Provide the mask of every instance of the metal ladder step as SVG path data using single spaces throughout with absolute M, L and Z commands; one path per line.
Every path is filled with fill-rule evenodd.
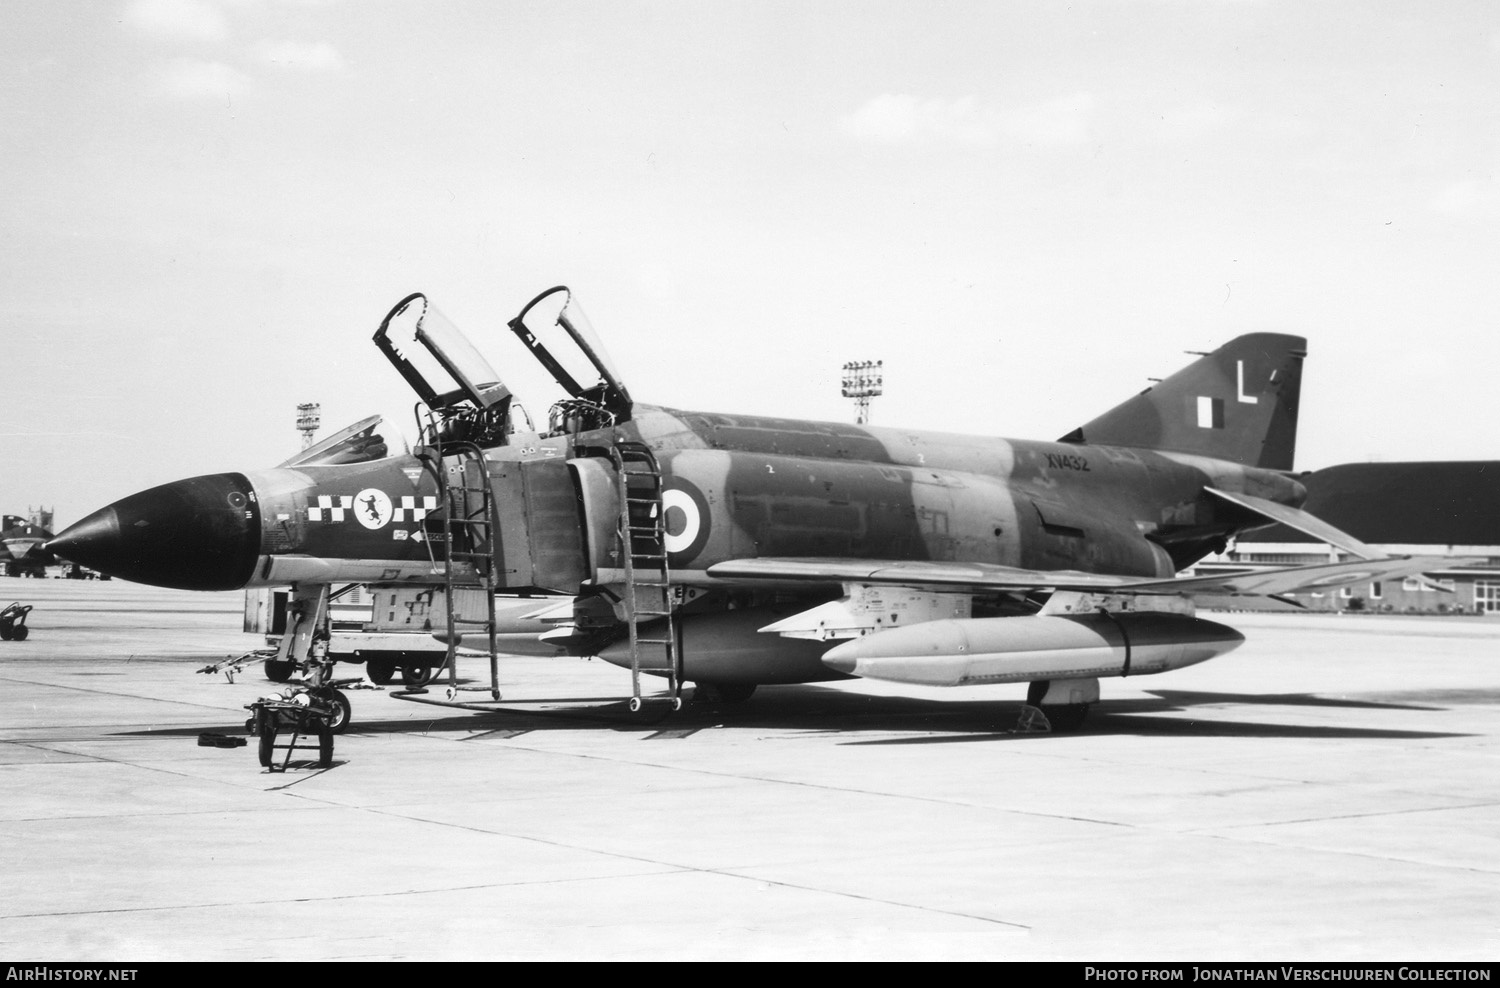
M 469 442 L 444 442 L 440 439 L 446 419 L 429 413 L 423 449 L 430 464 L 429 474 L 437 481 L 442 508 L 429 514 L 423 527 L 434 564 L 442 563 L 446 605 L 444 618 L 448 645 L 446 658 L 450 690 L 458 691 L 457 667 L 458 629 L 463 628 L 471 642 L 475 628 L 487 632 L 492 697 L 499 698 L 498 663 L 494 593 L 497 586 L 496 574 L 501 571 L 497 537 L 498 527 L 489 465 L 481 448 Z M 485 615 L 480 618 L 461 617 L 456 610 L 456 590 L 476 585 L 485 597 Z M 459 580 L 455 567 L 460 562 L 472 563 L 475 580 Z M 432 544 L 440 539 L 444 548 L 440 561 Z M 441 529 L 441 534 L 427 530 L 429 526 Z
M 662 497 L 665 486 L 654 453 L 642 443 L 618 440 L 609 450 L 615 467 L 620 520 L 616 532 L 619 551 L 624 564 L 624 612 L 631 650 L 632 710 L 641 710 L 641 669 L 667 672 L 670 699 L 679 707 L 681 661 L 668 593 L 670 578 Z M 665 628 L 654 628 L 651 637 L 641 635 L 642 625 L 658 623 L 666 617 Z M 654 654 L 643 656 L 643 648 Z

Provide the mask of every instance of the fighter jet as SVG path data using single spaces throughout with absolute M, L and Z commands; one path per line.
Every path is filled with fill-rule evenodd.
M 34 524 L 19 516 L 5 515 L 0 521 L 0 561 L 5 562 L 5 575 L 15 577 L 25 576 L 44 577 L 48 566 L 57 563 L 55 556 L 43 547 L 54 537 L 52 533 L 42 526 Z
M 1030 730 L 1073 730 L 1100 695 L 1099 679 L 1160 673 L 1213 658 L 1242 643 L 1237 630 L 1195 615 L 1202 602 L 1277 605 L 1287 594 L 1419 573 L 1454 560 L 1386 556 L 1300 509 L 1307 492 L 1292 472 L 1305 339 L 1267 332 L 1241 336 L 1050 443 L 779 418 L 684 411 L 636 402 L 569 289 L 557 286 L 534 298 L 508 326 L 561 389 L 544 426 L 536 429 L 487 360 L 421 293 L 405 297 L 383 320 L 373 340 L 418 395 L 422 439 L 409 454 L 387 455 L 365 427 L 353 453 L 346 436 L 274 469 L 193 477 L 131 495 L 84 518 L 49 543 L 51 551 L 126 580 L 192 590 L 290 585 L 289 618 L 278 661 L 306 662 L 326 636 L 329 585 L 446 593 L 448 618 L 433 630 L 450 645 L 488 642 L 493 696 L 500 697 L 495 653 L 508 628 L 493 608 L 495 593 L 567 593 L 569 602 L 529 614 L 532 645 L 602 658 L 632 670 L 632 710 L 660 697 L 678 707 L 689 684 L 695 698 L 742 702 L 757 686 L 865 677 L 922 685 L 1028 684 L 1025 720 Z M 1245 530 L 1285 523 L 1338 547 L 1345 562 L 1229 575 L 1177 575 Z M 454 604 L 463 592 L 483 592 L 490 608 L 461 617 Z

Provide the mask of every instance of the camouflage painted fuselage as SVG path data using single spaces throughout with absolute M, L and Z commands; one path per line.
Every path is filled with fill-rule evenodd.
M 611 431 L 517 440 L 485 452 L 501 526 L 501 552 L 507 585 L 573 592 L 590 583 L 608 583 L 618 562 L 609 462 L 596 454 L 614 440 L 641 440 L 655 451 L 663 475 L 669 557 L 674 582 L 712 584 L 707 568 L 725 560 L 776 557 L 982 562 L 1040 570 L 1065 569 L 1130 576 L 1166 576 L 1198 559 L 1240 528 L 1259 523 L 1203 493 L 1206 485 L 1289 503 L 1300 502 L 1302 487 L 1276 472 L 1195 456 L 1116 447 L 1023 441 L 637 406 L 633 419 Z M 433 528 L 440 494 L 434 477 L 412 456 L 360 464 L 267 471 L 248 475 L 260 513 L 259 561 L 250 582 L 278 584 L 324 572 L 330 579 L 407 580 L 444 550 Z M 335 575 L 310 561 L 342 560 Z

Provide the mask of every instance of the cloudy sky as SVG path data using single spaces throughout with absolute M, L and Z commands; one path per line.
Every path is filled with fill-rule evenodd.
M 406 293 L 421 290 L 483 346 L 525 398 L 523 360 L 502 326 L 531 295 L 558 282 L 573 286 L 638 399 L 680 407 L 847 420 L 838 371 L 846 359 L 884 359 L 888 393 L 874 403 L 876 423 L 1051 440 L 1237 333 L 1272 330 L 1309 337 L 1298 467 L 1375 459 L 1500 458 L 1495 377 L 1500 367 L 1500 8 L 1489 2 L 1388 3 L 1377 0 L 1081 0 L 1077 2 L 400 2 L 380 0 L 5 0 L 1 7 L 0 279 L 5 301 L 0 509 L 55 504 L 60 525 L 139 488 L 194 474 L 271 466 L 296 450 L 295 404 L 319 400 L 328 428 L 383 411 L 391 438 L 411 431 L 411 395 L 368 341 L 384 313 Z

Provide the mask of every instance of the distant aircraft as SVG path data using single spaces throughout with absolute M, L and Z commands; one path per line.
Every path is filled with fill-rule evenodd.
M 433 630 L 451 644 L 488 640 L 493 696 L 500 697 L 495 654 L 509 627 L 495 615 L 495 592 L 565 592 L 572 601 L 526 614 L 530 645 L 601 657 L 632 670 L 632 710 L 643 706 L 643 675 L 664 677 L 664 700 L 680 707 L 684 683 L 701 699 L 744 701 L 758 685 L 864 677 L 924 685 L 1028 683 L 1025 729 L 1066 730 L 1080 726 L 1103 678 L 1158 673 L 1220 656 L 1243 641 L 1237 630 L 1194 616 L 1194 604 L 1257 601 L 1274 607 L 1284 594 L 1420 573 L 1455 560 L 1386 556 L 1298 508 L 1307 493 L 1292 473 L 1304 339 L 1265 332 L 1240 337 L 1051 443 L 765 417 L 687 412 L 635 402 L 566 286 L 537 295 L 508 326 L 562 389 L 544 429 L 533 429 L 499 376 L 465 337 L 418 293 L 390 311 L 373 340 L 420 397 L 421 445 L 409 454 L 387 456 L 369 421 L 272 470 L 199 476 L 137 493 L 96 511 L 48 543 L 57 554 L 131 581 L 205 591 L 288 584 L 293 588 L 279 661 L 307 662 L 327 637 L 329 585 L 353 582 L 396 593 L 443 591 L 448 615 Z M 1232 575 L 1175 576 L 1244 531 L 1280 522 L 1316 536 L 1353 557 L 1345 562 Z M 488 612 L 460 617 L 455 604 L 465 589 L 484 591 Z
M 0 520 L 0 561 L 4 562 L 6 576 L 16 576 L 45 577 L 47 566 L 56 564 L 57 558 L 43 546 L 54 537 L 50 531 L 19 516 L 5 515 Z

